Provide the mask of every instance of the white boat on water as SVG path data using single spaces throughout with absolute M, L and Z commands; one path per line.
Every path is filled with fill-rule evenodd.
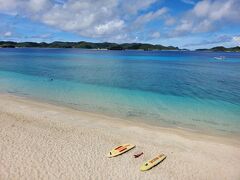
M 219 60 L 224 60 L 225 58 L 225 56 L 220 56 L 218 57 L 214 57 L 214 59 Z

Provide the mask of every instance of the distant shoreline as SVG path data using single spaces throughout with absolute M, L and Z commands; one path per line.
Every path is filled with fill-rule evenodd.
M 152 50 L 136 49 L 127 49 L 119 50 L 103 49 L 96 49 L 80 48 L 74 48 L 76 47 L 70 48 L 54 47 L 0 47 L 0 49 L 72 49 L 87 50 L 103 51 L 173 51 L 180 52 L 184 51 L 182 52 L 186 51 L 193 52 L 197 50 L 180 50 L 182 49 L 176 50 Z
M 118 50 L 102 49 L 95 49 L 79 48 L 68 48 L 56 47 L 52 48 L 48 47 L 0 47 L 0 49 L 74 49 L 85 50 L 102 51 L 145 51 L 143 52 L 150 51 L 156 52 L 158 51 L 167 52 L 165 51 L 172 52 L 207 52 L 211 53 L 212 51 L 212 53 L 216 52 L 233 53 L 240 53 L 240 51 L 220 51 L 204 50 L 180 50 L 182 49 L 176 50 L 151 50 L 135 49 L 130 49 Z
M 68 49 L 66 48 L 72 49 L 70 48 L 82 49 L 103 50 L 132 50 L 153 51 L 192 51 L 213 52 L 240 52 L 240 46 L 232 47 L 228 48 L 221 46 L 217 46 L 212 48 L 206 49 L 208 48 L 202 49 L 189 50 L 187 49 L 181 49 L 177 47 L 171 46 L 164 46 L 159 44 L 139 43 L 121 43 L 123 44 L 105 42 L 101 43 L 95 43 L 82 41 L 78 42 L 68 42 L 56 41 L 48 43 L 44 42 L 24 42 L 4 41 L 0 41 L 0 48 L 61 48 Z
M 177 47 L 170 46 L 156 45 L 144 43 L 125 43 L 121 44 L 105 42 L 101 43 L 95 43 L 82 41 L 78 42 L 67 42 L 55 41 L 50 43 L 42 42 L 41 43 L 35 42 L 24 42 L 4 41 L 0 41 L 0 47 L 7 48 L 14 48 L 29 47 L 48 48 L 74 48 L 93 49 L 98 49 L 117 50 L 143 50 L 147 51 L 152 50 L 179 50 L 179 48 Z

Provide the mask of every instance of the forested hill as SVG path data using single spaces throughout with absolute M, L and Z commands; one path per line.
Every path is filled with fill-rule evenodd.
M 216 46 L 218 47 L 214 47 L 209 49 L 197 49 L 197 51 L 211 51 L 218 52 L 216 51 L 229 52 L 240 52 L 240 47 L 239 46 L 228 48 L 227 48 L 223 46 Z
M 46 48 L 75 48 L 94 49 L 99 49 L 118 50 L 179 50 L 179 48 L 177 47 L 169 46 L 157 45 L 141 43 L 125 43 L 121 44 L 104 42 L 102 43 L 95 43 L 82 41 L 80 42 L 65 42 L 57 41 L 49 43 L 41 42 L 42 43 L 32 42 L 22 42 L 4 41 L 0 41 L 0 47 L 5 48 L 23 48 L 27 47 Z

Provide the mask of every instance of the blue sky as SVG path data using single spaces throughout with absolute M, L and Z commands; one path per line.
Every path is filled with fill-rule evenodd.
M 227 47 L 240 45 L 240 0 L 133 0 L 21 0 L 0 0 L 0 40 L 50 42 L 58 40 L 63 41 L 119 42 L 138 42 L 177 46 L 181 48 L 195 49 L 196 48 L 205 48 L 222 45 Z

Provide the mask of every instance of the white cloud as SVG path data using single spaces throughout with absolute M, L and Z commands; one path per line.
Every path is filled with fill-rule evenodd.
M 127 20 L 129 24 L 129 19 L 126 19 L 126 13 L 129 17 L 129 15 L 138 16 L 138 12 L 143 9 L 146 10 L 150 6 L 158 0 L 121 0 L 123 1 L 115 0 L 70 0 L 66 1 L 62 0 L 20 0 L 0 0 L 0 13 L 4 13 L 12 15 L 17 15 L 31 19 L 59 29 L 65 31 L 73 32 L 85 37 L 97 37 L 101 38 L 118 37 L 117 39 L 123 38 L 127 38 L 126 35 L 129 29 L 126 25 Z M 147 13 L 147 15 L 142 17 L 146 22 L 152 20 L 158 16 L 162 13 L 164 13 L 165 9 L 160 9 L 159 11 Z
M 18 4 L 16 0 L 0 0 L 0 12 L 14 15 L 16 14 L 16 10 L 18 6 L 19 8 L 19 2 Z
M 199 24 L 194 24 L 194 27 L 192 27 L 192 32 L 195 33 L 207 32 L 213 29 L 214 29 L 214 27 L 212 21 L 208 19 L 205 19 L 201 21 L 200 20 Z
M 177 36 L 184 35 L 190 33 L 208 32 L 214 30 L 219 29 L 223 26 L 233 24 L 240 24 L 240 18 L 239 14 L 240 6 L 240 1 L 238 0 L 204 0 L 199 2 L 194 6 L 192 10 L 188 11 L 179 22 L 179 23 L 175 28 L 175 29 L 171 34 L 171 36 Z
M 115 21 L 110 21 L 104 24 L 101 24 L 95 27 L 95 31 L 97 35 L 103 35 L 101 34 L 112 33 L 114 30 L 119 29 L 117 30 L 121 29 L 120 30 L 122 29 L 124 25 L 124 21 L 120 20 L 113 20 Z
M 189 4 L 191 9 L 182 15 L 178 12 L 176 16 L 170 14 L 173 10 L 160 6 L 161 0 L 0 0 L 0 13 L 2 13 L 19 16 L 54 27 L 61 30 L 75 33 L 85 37 L 98 38 L 102 40 L 117 41 L 146 41 L 152 38 L 174 37 L 196 33 L 202 33 L 217 30 L 223 27 L 235 25 L 240 25 L 240 0 L 203 0 L 199 1 L 195 0 L 181 0 L 181 2 Z M 139 28 L 153 21 L 163 25 L 156 30 L 149 26 L 144 26 L 147 28 Z M 5 32 L 11 30 L 11 28 L 7 28 L 4 25 L 1 31 L 2 37 Z M 239 42 L 238 35 L 230 41 Z M 162 23 L 158 21 L 164 21 Z
M 17 5 L 15 0 L 0 0 L 0 5 L 1 3 L 0 10 L 3 11 L 9 11 L 16 8 L 18 4 Z
M 108 35 L 115 32 L 115 33 L 119 32 L 124 26 L 124 21 L 120 17 L 120 12 L 117 12 L 118 0 L 103 0 L 99 1 L 91 0 L 72 0 L 57 2 L 46 0 L 25 0 L 21 1 L 15 0 L 0 0 L 0 12 L 11 14 L 17 14 L 43 23 L 57 28 L 66 31 L 74 32 L 79 34 L 83 36 L 92 37 Z
M 122 3 L 123 1 L 122 5 L 122 9 L 128 13 L 135 14 L 140 10 L 148 8 L 148 7 L 153 4 L 158 0 L 123 0 Z
M 208 12 L 211 10 L 210 6 L 212 5 L 210 4 L 211 2 L 207 0 L 203 0 L 205 1 L 201 1 L 198 3 L 196 5 L 193 9 L 193 11 L 192 9 L 194 15 L 198 17 L 202 17 L 207 16 Z
M 175 32 L 172 32 L 171 36 L 176 36 L 184 34 L 192 30 L 193 26 L 193 22 L 183 19 L 182 19 L 179 24 L 180 25 L 177 25 L 174 31 Z
M 193 14 L 199 17 L 205 17 L 210 19 L 211 20 L 219 20 L 223 18 L 231 19 L 232 14 L 232 10 L 233 12 L 239 10 L 239 9 L 236 9 L 235 5 L 237 5 L 239 7 L 239 5 L 236 0 L 225 0 L 213 1 L 205 0 L 196 4 L 196 5 L 193 10 Z
M 233 41 L 240 45 L 240 36 L 234 36 L 232 39 Z
M 36 13 L 40 13 L 42 11 L 47 11 L 50 6 L 51 8 L 51 1 L 47 0 L 24 0 L 20 1 L 16 0 L 0 0 L 0 12 L 12 15 L 19 15 L 28 16 L 32 18 L 36 16 L 35 12 Z
M 8 31 L 9 32 L 5 32 L 4 35 L 3 33 L 4 37 L 8 37 L 12 36 L 12 32 Z
M 174 17 L 168 16 L 166 17 L 165 18 L 165 23 L 167 26 L 171 26 L 175 24 L 176 23 L 176 19 Z
M 27 7 L 33 12 L 37 12 L 42 11 L 48 9 L 51 5 L 51 4 L 49 0 L 30 0 L 27 4 L 28 6 Z
M 75 33 L 85 37 L 107 39 L 111 38 L 114 39 L 118 39 L 123 38 L 128 39 L 130 35 L 134 40 L 136 36 L 132 32 L 136 30 L 134 26 L 131 27 L 127 25 L 135 23 L 140 24 L 144 24 L 157 18 L 167 12 L 166 8 L 161 8 L 154 12 L 149 12 L 148 8 L 158 1 L 159 4 L 159 0 L 88 0 L 20 0 L 0 0 L 0 13 L 5 13 L 15 15 L 17 15 L 37 21 L 61 30 Z M 140 11 L 146 13 L 140 16 Z
M 83 36 L 92 37 L 111 35 L 111 33 L 116 33 L 121 31 L 124 26 L 124 22 L 119 16 L 117 12 L 116 14 L 117 1 L 113 0 L 104 0 L 100 1 L 88 0 L 83 0 L 79 1 L 75 0 L 71 0 L 66 3 L 62 5 L 56 5 L 43 15 L 40 20 L 44 23 L 61 29 L 63 30 L 77 33 Z
M 164 14 L 168 11 L 167 8 L 163 7 L 165 8 L 161 8 L 154 12 L 150 12 L 146 14 L 140 16 L 135 20 L 134 24 L 137 25 L 141 25 L 149 22 L 155 19 L 160 17 L 160 16 Z
M 159 32 L 156 32 L 152 33 L 151 37 L 155 39 L 157 39 L 161 37 L 160 33 Z

